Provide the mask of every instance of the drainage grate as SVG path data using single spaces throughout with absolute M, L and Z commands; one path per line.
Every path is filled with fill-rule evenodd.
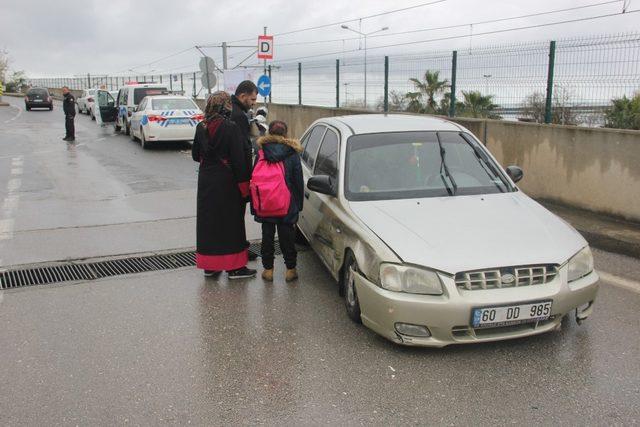
M 108 277 L 154 271 L 175 269 L 195 265 L 195 251 L 190 251 L 122 258 L 95 262 L 72 261 L 61 264 L 2 271 L 0 273 L 0 289 L 4 290 L 35 285 L 42 285 L 65 282 L 93 280 Z M 256 255 L 260 255 L 260 242 L 252 242 L 248 250 Z M 275 245 L 275 255 L 281 255 L 281 248 L 276 240 Z

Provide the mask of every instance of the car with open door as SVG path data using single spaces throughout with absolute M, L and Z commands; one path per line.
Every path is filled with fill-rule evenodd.
M 539 334 L 559 329 L 563 318 L 573 315 L 579 324 L 591 314 L 598 290 L 598 278 L 588 243 L 575 229 L 522 192 L 517 185 L 524 172 L 517 166 L 502 167 L 478 139 L 464 127 L 443 119 L 425 116 L 371 114 L 324 118 L 312 123 L 301 139 L 304 150 L 301 155 L 303 174 L 306 185 L 304 206 L 297 226 L 339 285 L 348 316 L 398 344 L 440 347 L 448 345 L 502 340 Z
M 117 105 L 116 100 L 112 94 L 106 90 L 98 89 L 96 95 L 96 100 L 97 108 L 94 104 L 94 107 L 99 113 L 103 124 L 114 124 L 117 118 L 119 109 Z

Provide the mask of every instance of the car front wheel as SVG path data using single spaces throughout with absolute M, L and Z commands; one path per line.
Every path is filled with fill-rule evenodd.
M 361 314 L 359 302 L 355 285 L 355 273 L 357 270 L 357 264 L 354 255 L 350 251 L 346 254 L 342 272 L 342 283 L 346 310 L 349 317 L 356 323 L 361 323 Z
M 140 133 L 140 143 L 142 148 L 146 150 L 147 149 L 149 148 L 149 144 L 146 140 L 144 133 L 144 132 L 141 128 Z

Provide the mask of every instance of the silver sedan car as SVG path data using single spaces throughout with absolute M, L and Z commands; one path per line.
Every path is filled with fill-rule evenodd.
M 591 314 L 598 289 L 598 278 L 588 244 L 572 227 L 523 193 L 515 184 L 524 176 L 522 170 L 514 165 L 503 169 L 483 145 L 466 129 L 452 122 L 428 116 L 390 115 L 355 115 L 321 119 L 312 124 L 301 138 L 303 171 L 306 184 L 305 205 L 297 226 L 338 283 L 349 317 L 399 344 L 441 347 L 451 344 L 502 340 L 538 334 L 559 328 L 563 318 L 571 313 L 579 323 Z

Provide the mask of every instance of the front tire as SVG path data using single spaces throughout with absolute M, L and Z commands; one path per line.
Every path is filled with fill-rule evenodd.
M 355 273 L 357 270 L 357 264 L 354 256 L 352 252 L 348 251 L 345 257 L 342 272 L 342 285 L 344 292 L 345 307 L 348 315 L 354 323 L 362 323 L 360 306 L 355 285 Z

